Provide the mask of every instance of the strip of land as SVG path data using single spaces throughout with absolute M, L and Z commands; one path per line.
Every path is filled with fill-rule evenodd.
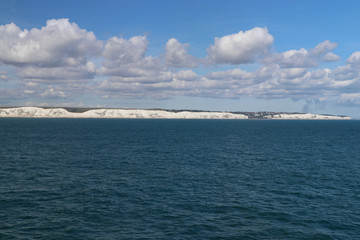
M 306 120 L 310 119 L 317 120 L 348 120 L 352 118 L 345 116 L 324 115 L 320 114 L 300 113 L 256 112 L 225 112 L 205 111 L 183 110 L 144 109 L 124 109 L 102 108 L 51 108 L 29 107 L 4 107 L 0 109 L 0 117 L 25 118 L 116 118 L 135 119 L 139 118 L 148 119 L 302 119 Z

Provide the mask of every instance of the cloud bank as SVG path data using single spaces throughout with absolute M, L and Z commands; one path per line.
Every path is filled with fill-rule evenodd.
M 360 105 L 360 83 L 359 79 L 360 51 L 353 52 L 344 62 L 333 51 L 339 44 L 326 40 L 309 49 L 292 49 L 282 52 L 274 52 L 274 38 L 267 28 L 258 27 L 225 36 L 215 37 L 213 43 L 205 49 L 206 55 L 198 57 L 191 55 L 188 51 L 191 47 L 189 43 L 182 43 L 176 38 L 169 39 L 165 44 L 163 54 L 156 56 L 147 56 L 149 41 L 146 36 L 134 36 L 128 39 L 116 36 L 103 40 L 98 40 L 94 33 L 82 28 L 66 19 L 54 19 L 47 21 L 43 28 L 21 29 L 14 23 L 0 25 L 0 84 L 12 84 L 12 86 L 2 90 L 0 99 L 17 99 L 25 102 L 28 98 L 37 99 L 61 99 L 70 100 L 79 98 L 84 95 L 108 98 L 145 98 L 162 99 L 177 96 L 189 96 L 236 99 L 246 97 L 271 99 L 288 98 L 310 102 L 325 102 L 350 105 Z M 330 62 L 338 62 L 337 66 L 333 68 L 321 67 Z

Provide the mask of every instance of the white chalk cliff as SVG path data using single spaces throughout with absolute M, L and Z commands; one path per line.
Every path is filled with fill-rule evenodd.
M 45 108 L 47 109 L 36 107 L 19 107 L 17 108 L 4 108 L 0 109 L 0 117 L 30 118 L 127 118 L 134 119 L 138 118 L 151 119 L 248 119 L 247 115 L 238 113 L 220 112 L 201 112 L 185 111 L 175 112 L 163 110 L 117 109 L 95 109 L 80 113 L 70 112 L 62 108 Z M 350 117 L 334 116 L 327 115 L 307 114 L 282 113 L 280 114 L 263 115 L 262 119 L 316 119 L 321 120 L 325 119 L 334 120 L 341 120 L 350 119 Z
M 312 120 L 310 119 L 319 120 L 350 120 L 351 118 L 349 117 L 341 116 L 323 115 L 306 113 L 302 114 L 298 113 L 284 113 L 280 114 L 270 115 L 264 116 L 264 118 L 269 119 L 295 119 Z
M 247 119 L 248 117 L 243 114 L 236 114 L 225 112 L 191 112 L 189 111 L 173 112 L 162 110 L 141 110 L 119 109 L 95 109 L 91 110 L 81 113 L 76 113 L 70 112 L 62 108 L 58 108 L 46 109 L 35 107 L 21 107 L 17 108 L 8 108 L 0 109 L 0 117 L 13 117 L 36 118 L 131 118 L 160 119 Z

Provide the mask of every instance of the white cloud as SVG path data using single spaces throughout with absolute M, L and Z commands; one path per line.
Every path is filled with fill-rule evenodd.
M 21 66 L 22 65 L 36 65 L 44 67 L 72 66 L 86 63 L 87 59 L 100 53 L 102 46 L 102 42 L 98 41 L 93 33 L 79 28 L 77 24 L 68 22 L 68 19 L 59 19 L 57 20 L 48 20 L 46 26 L 40 29 L 34 28 L 30 30 L 22 30 L 13 23 L 0 26 L 0 61 L 6 64 Z
M 352 64 L 360 64 L 360 51 L 359 51 L 352 53 L 350 57 L 347 59 L 347 63 Z
M 148 42 L 145 36 L 136 36 L 127 40 L 123 38 L 113 37 L 106 41 L 103 53 L 103 56 L 112 63 L 117 63 L 121 64 L 139 61 L 144 57 L 147 50 Z
M 265 59 L 264 61 L 268 63 L 277 63 L 283 68 L 309 68 L 317 66 L 317 59 L 312 56 L 311 55 L 308 50 L 307 50 L 303 48 L 302 49 L 296 50 L 289 50 L 282 53 L 275 53 L 270 56 L 271 57 Z
M 151 76 L 155 76 L 162 70 L 166 70 L 165 66 L 162 66 L 160 61 L 156 58 L 148 56 L 137 61 L 128 63 L 129 62 L 113 61 L 108 59 L 104 62 L 102 67 L 98 71 L 98 73 L 103 75 L 110 76 L 127 77 L 129 78 L 134 77 Z
M 281 70 L 281 77 L 287 79 L 292 79 L 301 77 L 305 75 L 306 74 L 306 70 L 303 68 L 286 68 Z
M 103 54 L 102 54 L 105 60 L 102 65 L 98 72 L 101 74 L 109 76 L 130 77 L 138 77 L 149 74 L 149 72 L 153 72 L 153 70 L 158 68 L 162 64 L 156 59 L 150 56 L 146 57 L 145 56 L 147 49 L 148 42 L 145 36 L 135 36 L 128 40 L 121 38 L 114 37 L 106 41 L 104 49 Z
M 338 45 L 338 44 L 334 42 L 329 42 L 331 41 L 327 40 L 320 43 L 310 50 L 310 54 L 316 57 L 319 57 L 319 59 L 322 55 L 322 61 L 329 62 L 336 61 L 340 60 L 340 57 L 332 52 L 331 51 L 335 49 Z
M 96 73 L 107 76 L 111 76 L 107 85 L 114 82 L 124 82 L 145 83 L 149 83 L 165 81 L 169 81 L 172 79 L 172 75 L 157 57 L 145 56 L 147 48 L 148 42 L 145 36 L 138 36 L 130 38 L 129 40 L 121 38 L 113 37 L 106 42 L 103 54 L 104 60 L 101 68 Z
M 48 88 L 42 92 L 41 92 L 39 96 L 43 98 L 65 98 L 66 96 L 64 92 L 60 90 L 57 90 L 52 87 L 50 87 Z
M 345 66 L 340 66 L 333 70 L 332 72 L 332 76 L 335 80 L 339 81 L 343 81 L 355 79 L 359 76 L 359 70 L 355 68 L 354 68 L 350 65 L 343 65 Z
M 315 56 L 320 56 L 332 51 L 334 49 L 338 46 L 338 44 L 334 42 L 329 42 L 331 41 L 327 40 L 325 41 L 324 41 L 315 46 L 314 48 L 310 50 L 310 53 Z
M 309 50 L 302 48 L 300 49 L 290 50 L 280 53 L 274 53 L 263 60 L 264 63 L 271 64 L 275 63 L 279 64 L 283 68 L 312 68 L 318 66 L 320 61 L 336 61 L 340 59 L 340 57 L 331 52 L 338 44 L 331 42 L 327 40 L 320 43 L 313 48 Z
M 252 29 L 244 32 L 240 31 L 239 33 L 215 38 L 214 44 L 207 49 L 208 53 L 208 57 L 210 61 L 217 64 L 222 63 L 238 64 L 254 62 L 258 57 L 261 57 L 268 53 L 273 43 L 273 38 L 271 34 L 269 34 L 267 28 L 262 28 L 256 27 Z
M 161 86 L 166 88 L 166 94 L 169 96 L 176 93 L 177 95 L 181 90 L 183 95 L 186 92 L 190 93 L 189 92 L 197 88 L 197 83 L 199 79 L 199 78 L 198 74 L 197 74 L 191 70 L 182 70 L 178 72 L 173 74 L 173 78 L 171 82 L 163 83 Z M 156 85 L 153 86 L 156 87 Z
M 215 79 L 219 80 L 223 79 L 232 80 L 240 80 L 247 79 L 251 78 L 251 73 L 248 72 L 244 70 L 240 69 L 236 68 L 238 69 L 233 69 L 225 71 L 220 71 L 208 73 L 206 76 L 210 79 Z
M 197 62 L 195 57 L 194 57 L 189 54 L 188 53 L 186 49 L 189 45 L 187 44 L 181 44 L 177 39 L 173 38 L 171 40 L 170 38 L 166 44 L 166 47 L 165 62 L 167 66 L 174 67 L 181 67 L 179 68 L 188 67 L 192 68 L 198 66 Z
M 174 77 L 177 79 L 188 81 L 196 80 L 195 79 L 199 76 L 196 73 L 191 70 L 182 70 L 174 74 Z
M 96 39 L 93 33 L 81 28 L 75 23 L 70 23 L 68 19 L 47 20 L 46 27 L 29 29 L 22 30 L 13 23 L 0 26 L 0 61 L 7 65 L 15 66 L 14 74 L 20 79 L 35 81 L 41 81 L 42 84 L 50 84 L 61 81 L 67 82 L 72 81 L 92 79 L 95 75 L 95 65 L 90 59 L 97 56 L 101 53 L 103 46 L 102 42 Z
M 341 58 L 337 55 L 331 52 L 329 52 L 325 54 L 323 58 L 323 61 L 328 62 L 339 61 Z

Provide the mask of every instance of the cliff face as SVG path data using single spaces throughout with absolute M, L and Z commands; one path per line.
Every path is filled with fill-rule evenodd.
M 240 113 L 218 112 L 185 111 L 181 111 L 151 110 L 144 110 L 136 109 L 132 110 L 126 109 L 94 109 L 83 112 L 70 112 L 62 108 L 51 108 L 47 109 L 35 107 L 20 107 L 18 108 L 6 108 L 0 109 L 0 117 L 36 118 L 129 118 L 134 119 L 138 118 L 153 119 L 247 119 L 251 118 L 262 119 L 301 119 L 308 120 L 306 119 L 322 120 L 326 119 L 331 120 L 347 120 L 351 118 L 349 117 L 322 115 L 312 114 L 290 113 L 262 113 L 260 118 L 256 113 Z M 258 117 L 252 117 L 253 115 Z
M 309 114 L 310 113 L 302 114 L 293 114 L 284 113 L 280 114 L 277 114 L 265 116 L 265 118 L 270 119 L 302 119 L 307 120 L 305 119 L 311 120 L 309 119 L 320 120 L 348 120 L 352 119 L 350 117 L 336 116 L 327 115 Z
M 46 109 L 34 107 L 22 107 L 16 108 L 0 109 L 0 117 L 17 117 L 40 118 L 137 118 L 160 119 L 248 119 L 247 115 L 241 114 L 236 114 L 224 112 L 193 112 L 187 111 L 177 112 L 173 112 L 162 110 L 138 110 L 116 109 L 96 109 L 85 111 L 87 112 L 79 113 L 70 112 L 62 108 Z

